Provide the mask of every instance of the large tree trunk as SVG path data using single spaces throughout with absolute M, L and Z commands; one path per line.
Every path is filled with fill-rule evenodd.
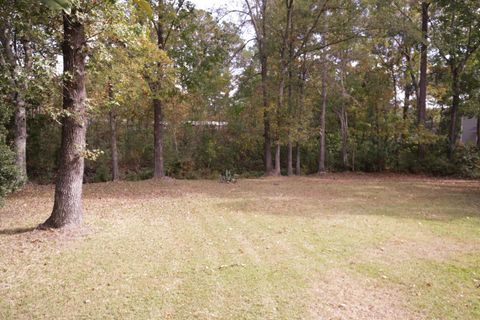
M 119 172 L 118 159 L 117 136 L 117 132 L 116 113 L 115 109 L 112 108 L 112 109 L 109 114 L 110 134 L 111 159 L 112 181 L 116 181 L 119 180 Z
M 165 176 L 164 171 L 163 146 L 163 123 L 162 104 L 160 100 L 155 98 L 153 99 L 154 111 L 154 160 L 155 158 L 154 165 L 154 178 L 162 178 Z
M 293 146 L 291 140 L 289 140 L 287 146 L 287 175 L 289 176 L 293 176 Z
M 452 74 L 452 103 L 450 115 L 449 141 L 449 158 L 452 159 L 455 148 L 457 136 L 456 128 L 457 124 L 457 118 L 458 110 L 460 102 L 460 80 L 458 68 L 452 66 L 451 70 Z
M 326 171 L 325 161 L 326 151 L 325 153 L 326 147 L 326 118 L 327 96 L 327 74 L 326 63 L 322 71 L 322 85 L 321 92 L 322 102 L 320 116 L 320 134 L 319 166 L 318 173 L 325 173 Z
M 63 13 L 64 39 L 62 46 L 64 70 L 64 75 L 70 75 L 64 78 L 63 89 L 63 109 L 70 114 L 62 119 L 62 136 L 59 166 L 55 190 L 55 197 L 53 210 L 51 215 L 40 227 L 47 227 L 58 228 L 66 226 L 80 225 L 82 221 L 82 188 L 84 168 L 84 162 L 83 153 L 85 149 L 85 138 L 87 123 L 86 111 L 85 62 L 87 47 L 84 26 L 81 20 L 77 18 L 78 11 L 73 7 L 71 14 Z
M 426 2 L 422 2 L 422 34 L 421 55 L 420 70 L 419 93 L 418 116 L 418 125 L 421 127 L 425 127 L 426 113 L 427 81 L 428 45 L 428 23 L 429 17 L 428 8 L 430 3 Z M 425 157 L 425 145 L 419 143 L 418 157 L 421 162 Z

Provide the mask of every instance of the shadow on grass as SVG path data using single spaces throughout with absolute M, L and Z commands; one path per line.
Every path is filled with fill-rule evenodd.
M 0 235 L 15 235 L 19 234 L 28 233 L 33 231 L 37 229 L 34 227 L 29 227 L 27 228 L 22 228 L 4 229 L 0 230 Z

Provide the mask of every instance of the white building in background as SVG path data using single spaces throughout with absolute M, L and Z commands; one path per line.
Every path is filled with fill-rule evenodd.
M 477 132 L 477 127 L 478 123 L 477 118 L 473 117 L 475 118 L 462 117 L 461 126 L 461 134 L 460 141 L 465 144 L 469 143 L 472 144 L 476 144 L 477 142 L 478 137 Z

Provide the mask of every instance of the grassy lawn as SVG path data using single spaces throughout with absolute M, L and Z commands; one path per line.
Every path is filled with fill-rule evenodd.
M 448 180 L 382 175 L 328 175 L 321 178 L 277 178 L 242 180 L 235 184 L 222 184 L 215 181 L 183 181 L 173 180 L 111 183 L 86 185 L 84 199 L 85 229 L 73 231 L 31 231 L 32 227 L 46 219 L 50 213 L 53 197 L 53 186 L 30 186 L 7 199 L 6 206 L 0 210 L 0 319 L 119 319 L 367 319 L 480 319 L 480 183 L 476 181 Z

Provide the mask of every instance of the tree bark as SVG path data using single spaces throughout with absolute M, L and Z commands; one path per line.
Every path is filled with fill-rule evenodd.
M 289 176 L 293 176 L 293 146 L 291 140 L 289 140 L 287 146 L 287 175 Z
M 257 26 L 253 14 L 250 9 L 251 18 L 255 28 L 259 50 L 259 56 L 261 67 L 261 83 L 262 97 L 263 111 L 264 133 L 264 151 L 265 171 L 265 175 L 271 175 L 273 170 L 272 163 L 271 143 L 270 126 L 270 115 L 268 103 L 268 57 L 266 43 L 267 35 L 266 24 L 267 4 L 267 0 L 263 0 L 261 7 L 261 26 Z M 246 1 L 246 2 L 248 6 L 248 1 Z
M 163 122 L 162 104 L 160 99 L 153 99 L 154 111 L 154 159 L 155 157 L 154 166 L 154 178 L 162 178 L 165 176 L 164 171 L 163 146 L 163 125 L 162 120 Z
M 419 93 L 418 116 L 418 125 L 423 128 L 425 126 L 426 114 L 427 81 L 428 45 L 428 25 L 429 15 L 428 10 L 430 3 L 424 1 L 421 5 L 422 7 L 422 36 L 421 53 L 420 70 Z M 425 145 L 420 142 L 418 152 L 418 158 L 421 162 L 425 157 Z
M 477 116 L 477 148 L 479 148 L 480 150 L 480 114 L 478 115 Z
M 20 92 L 16 92 L 15 97 L 15 109 L 14 132 L 14 140 L 15 158 L 16 164 L 19 169 L 23 179 L 27 179 L 26 153 L 27 132 L 26 111 L 25 102 Z
M 290 12 L 289 19 L 287 16 L 287 20 L 289 20 L 288 31 L 288 63 L 287 61 L 288 79 L 287 86 L 288 90 L 287 95 L 288 113 L 288 117 L 291 117 L 292 120 L 288 123 L 288 142 L 287 149 L 288 147 L 287 158 L 287 176 L 294 176 L 293 165 L 293 149 L 291 133 L 293 129 L 295 122 L 293 119 L 294 117 L 293 108 L 293 87 L 292 89 L 293 69 L 294 50 L 293 39 L 293 24 L 291 15 L 293 3 L 293 0 L 287 8 Z M 297 109 L 297 116 L 303 111 Z M 302 91 L 301 94 L 305 94 Z M 302 96 L 301 99 L 305 99 Z M 300 89 L 303 91 L 303 88 Z M 301 103 L 303 104 L 303 100 Z
M 410 98 L 411 94 L 412 86 L 410 83 L 406 83 L 404 89 L 404 96 L 403 115 L 403 120 L 406 121 L 408 116 L 408 113 L 410 105 Z M 409 77 L 405 77 L 406 82 L 408 78 Z
M 279 78 L 280 76 L 278 91 L 277 119 L 276 151 L 275 156 L 275 166 L 274 175 L 281 175 L 280 152 L 280 132 L 282 124 L 281 122 L 282 118 L 281 115 L 283 111 L 284 107 L 284 99 L 285 81 L 287 74 L 289 66 L 286 57 L 286 52 L 288 48 L 289 38 L 290 31 L 292 23 L 293 4 L 293 0 L 287 0 L 285 3 L 287 11 L 286 23 L 284 31 L 282 44 L 280 52 L 280 61 L 281 67 Z M 290 164 L 292 159 L 290 157 Z
M 392 81 L 394 96 L 394 106 L 395 112 L 397 111 L 399 103 L 398 101 L 398 97 L 397 80 L 397 76 L 395 72 L 395 66 L 393 63 L 390 67 L 390 70 Z
M 322 103 L 320 115 L 320 135 L 319 166 L 318 173 L 326 173 L 325 159 L 326 151 L 325 153 L 326 145 L 326 118 L 327 96 L 327 73 L 326 64 L 325 64 L 322 71 L 322 86 L 321 91 Z
M 162 85 L 160 78 L 161 70 L 158 70 L 157 79 L 154 80 L 155 84 L 151 85 L 154 97 L 152 101 L 154 112 L 154 178 L 159 179 L 165 177 L 164 169 L 163 146 L 163 104 L 159 96 L 158 97 L 159 92 L 154 92 L 160 90 Z M 162 0 L 158 1 L 158 19 L 156 24 L 157 40 L 157 45 L 160 50 L 165 50 L 166 40 L 164 36 L 164 27 L 163 16 L 164 4 Z M 162 68 L 159 64 L 156 68 Z
M 280 176 L 281 174 L 281 170 L 280 157 L 281 147 L 280 142 L 278 142 L 276 143 L 275 156 L 275 166 L 273 174 L 276 176 Z
M 408 72 L 410 76 L 411 80 L 411 90 L 415 95 L 417 106 L 419 105 L 419 91 L 417 78 L 414 70 L 413 69 L 411 65 L 412 60 L 411 57 L 411 51 L 410 53 L 411 48 L 408 48 L 405 52 L 405 56 L 406 60 L 407 68 L 406 72 Z
M 119 172 L 118 159 L 117 136 L 117 132 L 116 113 L 115 109 L 112 108 L 112 109 L 109 114 L 110 134 L 111 159 L 112 181 L 116 181 L 119 180 Z
M 301 175 L 301 152 L 300 145 L 297 141 L 296 148 L 296 169 L 295 174 L 299 176 Z
M 460 77 L 459 72 L 457 67 L 451 67 L 452 77 L 452 103 L 450 117 L 449 140 L 449 158 L 452 159 L 455 148 L 457 135 L 456 129 L 457 123 L 457 115 L 460 102 Z
M 260 54 L 261 56 L 261 81 L 262 95 L 263 111 L 264 133 L 264 152 L 265 170 L 265 174 L 268 175 L 272 174 L 272 158 L 271 147 L 270 124 L 270 113 L 268 107 L 268 83 L 267 85 L 268 77 L 268 58 L 264 50 L 266 49 L 262 49 Z
M 77 19 L 77 9 L 73 8 L 71 14 L 63 13 L 64 39 L 62 46 L 64 70 L 63 95 L 63 109 L 69 113 L 62 120 L 62 135 L 59 166 L 55 190 L 55 197 L 53 210 L 51 216 L 39 227 L 44 228 L 59 228 L 67 226 L 81 225 L 83 216 L 82 205 L 82 188 L 84 168 L 84 162 L 83 153 L 85 149 L 85 139 L 87 122 L 86 111 L 85 62 L 87 47 L 84 26 L 80 19 Z
M 342 148 L 342 162 L 345 170 L 348 170 L 348 117 L 345 106 L 342 106 L 340 113 L 341 130 Z

